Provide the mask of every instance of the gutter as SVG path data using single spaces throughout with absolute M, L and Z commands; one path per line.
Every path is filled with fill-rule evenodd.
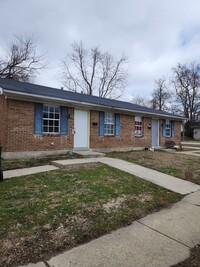
M 164 114 L 155 113 L 135 110 L 129 109 L 119 108 L 111 106 L 102 105 L 100 104 L 95 104 L 81 101 L 69 100 L 63 100 L 59 98 L 44 96 L 35 95 L 35 94 L 24 93 L 7 89 L 2 89 L 0 86 L 0 95 L 2 95 L 4 93 L 7 97 L 15 95 L 20 96 L 27 96 L 28 98 L 32 97 L 33 98 L 45 100 L 52 101 L 56 101 L 62 103 L 76 104 L 83 106 L 90 107 L 97 107 L 102 109 L 103 111 L 105 108 L 109 109 L 113 109 L 118 111 L 122 111 L 126 112 L 133 113 L 141 114 L 150 115 L 154 117 L 172 118 L 180 120 L 184 120 L 186 118 L 182 118 L 182 117 Z M 37 102 L 35 101 L 37 100 L 33 101 L 33 99 L 32 98 L 32 102 Z

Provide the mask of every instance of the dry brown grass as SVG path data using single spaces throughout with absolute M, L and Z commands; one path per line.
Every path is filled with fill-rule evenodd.
M 164 173 L 186 180 L 199 184 L 200 184 L 200 158 L 194 156 L 177 154 L 178 153 L 170 153 L 159 151 L 134 151 L 130 152 L 115 152 L 107 154 L 107 156 L 112 157 L 123 159 L 128 161 L 134 163 L 153 169 L 157 170 Z

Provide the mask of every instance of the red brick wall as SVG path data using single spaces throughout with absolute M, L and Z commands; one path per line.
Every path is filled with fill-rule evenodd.
M 120 114 L 120 136 L 99 136 L 99 112 L 97 111 L 91 111 L 90 114 L 90 128 L 91 132 L 90 139 L 90 148 L 121 148 L 126 147 L 124 148 L 133 147 L 150 147 L 151 145 L 151 129 L 148 129 L 148 124 L 150 124 L 152 119 L 148 118 L 143 118 L 143 136 L 141 137 L 135 137 L 134 134 L 134 116 L 132 115 Z M 93 123 L 98 123 L 98 125 L 93 127 Z
M 134 137 L 134 115 L 120 114 L 120 136 L 99 136 L 99 111 L 91 111 L 90 115 L 91 119 L 90 124 L 91 133 L 90 138 L 90 147 L 94 149 L 101 148 L 99 149 L 116 148 L 142 147 L 151 147 L 152 143 L 152 130 L 147 127 L 152 124 L 152 118 L 143 117 L 143 137 Z M 159 143 L 161 147 L 165 147 L 165 140 L 174 140 L 178 144 L 180 144 L 181 138 L 180 134 L 181 130 L 181 121 L 175 121 L 175 138 L 162 138 L 162 119 L 159 123 L 160 125 L 160 138 Z M 93 126 L 93 123 L 98 123 L 98 126 Z
M 68 119 L 68 136 L 52 135 L 34 135 L 34 103 L 24 101 L 12 100 L 7 100 L 7 127 L 6 144 L 4 147 L 4 152 L 42 151 L 54 150 L 58 150 L 73 149 L 73 134 L 72 136 L 73 119 Z M 69 108 L 69 112 L 72 113 L 74 110 Z
M 74 116 L 68 120 L 68 136 L 52 135 L 34 135 L 34 103 L 24 101 L 12 100 L 9 99 L 5 100 L 3 96 L 0 96 L 0 110 L 1 118 L 0 137 L 0 141 L 3 145 L 3 151 L 8 152 L 42 151 L 64 150 L 73 149 L 74 139 L 72 132 L 74 124 Z M 143 117 L 143 137 L 134 137 L 134 116 L 132 115 L 120 114 L 120 136 L 99 136 L 99 111 L 90 111 L 90 148 L 95 149 L 118 148 L 148 147 L 151 147 L 152 140 L 151 129 L 147 128 L 150 123 L 151 125 L 151 118 Z M 175 137 L 173 140 L 178 144 L 180 141 L 180 128 L 181 122 L 175 122 Z M 164 147 L 165 140 L 171 140 L 168 138 L 162 138 L 162 120 L 160 120 L 160 145 Z M 74 115 L 74 109 L 69 107 L 68 112 Z M 93 123 L 97 123 L 96 127 Z

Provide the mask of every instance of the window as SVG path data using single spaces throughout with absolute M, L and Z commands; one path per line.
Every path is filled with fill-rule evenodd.
M 50 106 L 44 105 L 43 108 L 43 133 L 48 133 L 52 134 L 59 133 L 60 131 L 60 108 L 55 106 Z
M 171 137 L 171 125 L 172 125 L 170 120 L 166 120 L 166 124 L 165 133 L 166 137 Z
M 99 136 L 120 136 L 120 114 L 118 113 L 108 113 L 101 111 L 99 113 Z
M 166 138 L 172 137 L 172 139 L 175 135 L 175 121 L 173 120 L 162 120 L 162 137 L 168 137 Z
M 142 136 L 142 117 L 135 117 L 135 136 Z
M 115 123 L 115 118 L 114 113 L 106 113 L 105 111 L 104 126 L 104 134 L 107 135 L 114 135 Z
M 34 134 L 40 134 L 38 135 L 47 134 L 53 134 L 68 135 L 68 108 L 65 106 L 59 106 L 61 107 L 56 106 L 44 105 L 41 103 L 35 103 L 34 118 Z

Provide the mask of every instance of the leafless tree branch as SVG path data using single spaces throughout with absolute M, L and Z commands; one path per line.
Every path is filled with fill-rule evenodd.
M 0 59 L 0 76 L 1 78 L 5 78 L 23 81 L 28 81 L 35 77 L 37 73 L 45 68 L 44 58 L 43 54 L 42 56 L 36 54 L 36 47 L 35 42 L 32 36 L 31 37 L 27 37 L 15 36 L 15 40 L 9 46 L 7 54 L 3 57 L 3 55 Z
M 176 99 L 181 105 L 183 109 L 183 113 L 185 117 L 186 117 L 190 120 L 194 120 L 197 110 L 197 104 L 199 103 L 200 99 L 200 90 L 199 92 L 200 84 L 200 65 L 195 63 L 196 62 L 193 62 L 189 64 L 177 64 L 177 66 L 172 69 L 173 73 L 172 83 L 174 86 L 176 93 Z
M 152 100 L 151 100 L 153 108 L 156 109 L 162 110 L 166 110 L 168 109 L 167 104 L 171 98 L 172 93 L 170 91 L 166 83 L 166 79 L 167 78 L 163 77 L 155 81 L 155 89 L 153 91 L 152 96 Z
M 127 58 L 123 55 L 118 61 L 109 53 L 105 53 L 100 51 L 99 47 L 94 47 L 88 50 L 84 49 L 82 42 L 78 43 L 75 42 L 72 46 L 72 52 L 62 64 L 63 66 L 63 72 L 62 83 L 68 90 L 72 91 L 81 92 L 92 95 L 97 95 L 101 97 L 114 98 L 119 98 L 122 94 L 126 86 L 126 82 L 128 77 L 127 68 Z

